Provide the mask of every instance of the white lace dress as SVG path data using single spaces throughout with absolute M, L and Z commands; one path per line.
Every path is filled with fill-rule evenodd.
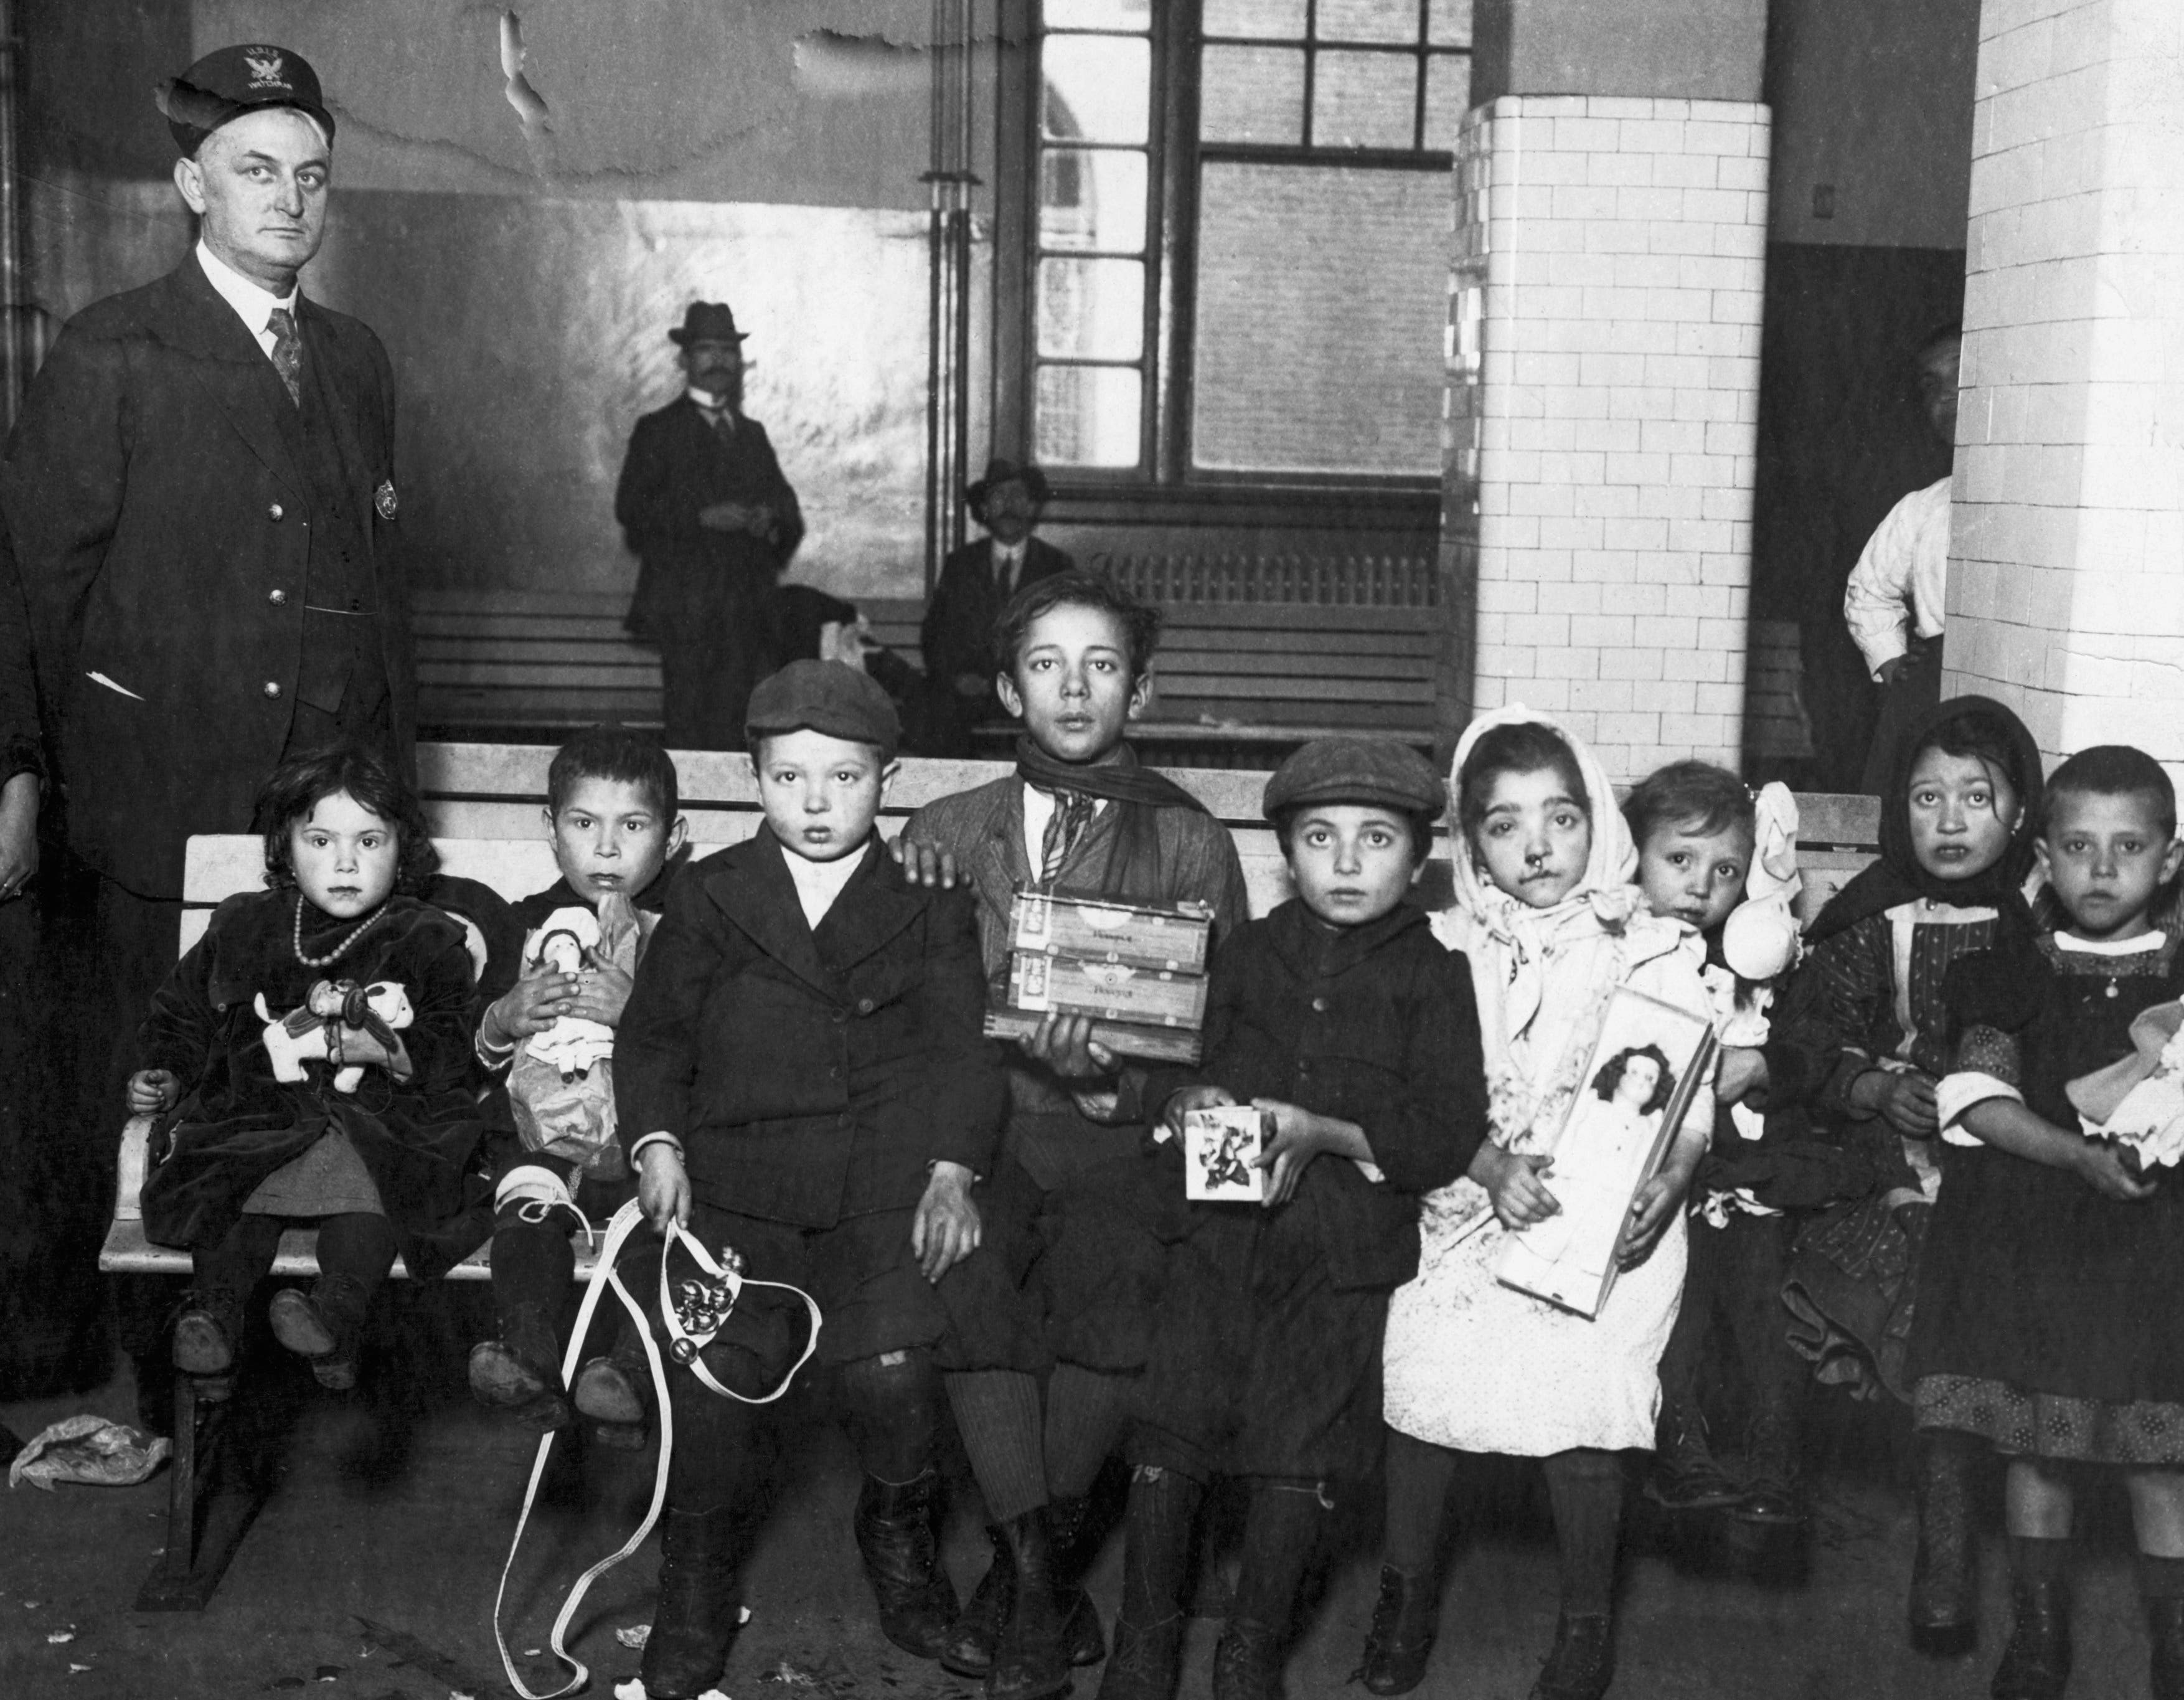
M 1576 1447 L 1652 1449 L 1660 1397 L 1658 1367 L 1679 1308 L 1687 1257 L 1684 1213 L 1680 1208 L 1646 1263 L 1618 1277 L 1600 1315 L 1590 1320 L 1499 1285 L 1494 1271 L 1507 1235 L 1490 1212 L 1474 1230 L 1486 1196 L 1476 1184 L 1464 1179 L 1423 1200 L 1419 1274 L 1394 1294 L 1386 1323 L 1384 1415 L 1392 1429 L 1428 1442 L 1471 1452 L 1541 1457 Z M 1558 935 L 1543 953 L 1541 997 L 1508 1052 L 1538 1106 L 1513 1138 L 1501 1125 L 1507 1094 L 1497 1094 L 1495 1139 L 1518 1152 L 1535 1149 L 1530 1128 L 1556 1129 L 1586 1061 L 1610 992 L 1622 984 L 1696 1012 L 1708 1009 L 1695 939 L 1674 924 L 1637 916 L 1620 934 L 1598 930 Z M 1453 915 L 1436 917 L 1437 931 L 1473 957 L 1475 978 L 1498 973 L 1497 948 Z M 1712 1094 L 1701 1091 L 1689 1114 L 1711 1127 Z

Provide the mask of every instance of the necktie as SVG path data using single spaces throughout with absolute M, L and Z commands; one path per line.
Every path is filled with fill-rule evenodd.
M 270 358 L 293 404 L 300 407 L 300 378 L 303 354 L 300 338 L 294 318 L 287 309 L 276 309 L 269 314 L 267 324 L 275 339 Z
M 1089 794 L 1071 790 L 1057 790 L 1049 794 L 1055 799 L 1055 807 L 1046 823 L 1042 841 L 1040 861 L 1040 883 L 1050 883 L 1058 878 L 1069 855 L 1082 839 L 1093 817 L 1098 800 Z
M 1012 593 L 1012 580 L 1015 564 L 1013 559 L 1001 554 L 997 550 L 995 554 L 995 581 L 998 599 L 1003 603 L 1007 602 Z
M 734 415 L 725 409 L 716 412 L 707 411 L 708 421 L 717 437 L 723 444 L 732 443 L 735 434 Z

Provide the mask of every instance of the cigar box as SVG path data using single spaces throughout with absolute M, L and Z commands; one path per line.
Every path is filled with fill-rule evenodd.
M 1192 1028 L 1145 1026 L 1095 1019 L 1091 1026 L 1091 1040 L 1118 1056 L 1142 1061 L 1190 1065 L 1195 1065 L 1201 1057 L 1201 1037 Z M 1044 1014 L 1006 1008 L 990 1009 L 984 1018 L 983 1032 L 988 1038 L 1018 1040 L 1031 1038 L 1045 1017 Z
M 1198 1028 L 1203 1022 L 1209 983 L 1201 976 L 1112 961 L 1090 961 L 1073 956 L 1020 950 L 1012 954 L 1008 987 L 1007 1006 L 1027 1012 L 1062 1012 L 1145 1026 Z
M 1206 906 L 1189 903 L 1131 904 L 1111 898 L 1022 889 L 1015 896 L 1011 910 L 1010 947 L 1016 951 L 1028 951 L 1184 973 L 1204 973 L 1209 950 L 1211 911 Z

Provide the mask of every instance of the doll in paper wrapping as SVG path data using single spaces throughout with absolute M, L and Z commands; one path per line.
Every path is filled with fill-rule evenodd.
M 577 1161 L 584 1172 L 610 1179 L 623 1172 L 621 1149 L 616 1138 L 611 1064 L 615 1031 L 600 1022 L 566 1014 L 520 1044 L 512 1067 L 508 1097 L 526 1148 Z M 625 973 L 634 974 L 641 939 L 629 898 L 616 892 L 602 898 L 597 911 L 582 906 L 554 910 L 541 928 L 526 972 L 549 962 L 563 973 L 576 975 L 586 966 L 586 951 L 593 950 Z
M 2176 1166 L 2184 1154 L 2184 1002 L 2170 1001 L 2142 1010 L 2128 1028 L 2134 1054 L 2067 1084 L 2066 1094 L 2087 1137 L 2114 1140 L 2139 1168 Z

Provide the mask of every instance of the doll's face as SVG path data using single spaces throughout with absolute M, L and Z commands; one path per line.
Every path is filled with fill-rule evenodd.
M 375 911 L 393 890 L 399 863 L 399 836 L 397 826 L 363 805 L 344 791 L 324 798 L 290 828 L 289 855 L 298 886 L 306 900 L 327 915 L 347 919 Z
M 1753 851 L 1753 834 L 1749 826 L 1737 822 L 1710 833 L 1696 830 L 1695 822 L 1659 823 L 1639 848 L 1639 883 L 1652 913 L 1683 921 L 1706 934 L 1720 926 L 1741 899 Z
M 1661 1068 L 1658 1062 L 1650 1056 L 1636 1053 L 1627 1059 L 1614 1092 L 1614 1102 L 1632 1112 L 1640 1112 L 1652 1098 L 1660 1082 Z
M 1969 880 L 1995 865 L 2005 854 L 2020 814 L 2020 802 L 2009 781 L 1978 756 L 1953 755 L 1935 746 L 1920 752 L 1908 778 L 1908 817 L 1914 858 L 1925 871 L 1942 880 Z

